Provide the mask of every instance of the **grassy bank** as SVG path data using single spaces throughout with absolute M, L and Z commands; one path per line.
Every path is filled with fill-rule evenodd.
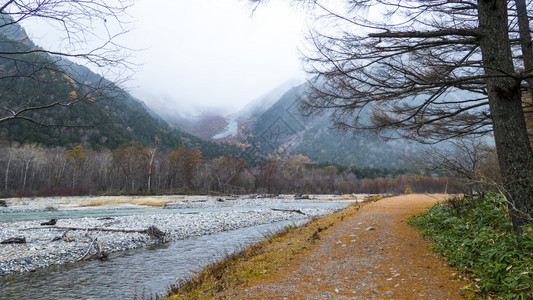
M 245 287 L 266 277 L 275 276 L 276 272 L 282 272 L 289 262 L 295 258 L 304 255 L 319 244 L 322 236 L 331 228 L 342 222 L 345 218 L 356 214 L 362 204 L 355 204 L 337 213 L 320 218 L 315 218 L 303 226 L 299 227 L 291 226 L 241 250 L 230 255 L 225 258 L 207 266 L 201 271 L 171 287 L 164 299 L 213 299 L 226 297 L 225 291 L 231 290 L 236 287 Z
M 436 205 L 425 214 L 410 218 L 409 223 L 418 228 L 426 235 L 432 238 L 434 248 L 446 258 L 449 262 L 470 275 L 474 279 L 469 289 L 480 293 L 484 296 L 496 296 L 506 299 L 533 299 L 533 231 L 530 226 L 524 235 L 514 234 L 508 215 L 507 207 L 502 198 L 497 195 L 489 195 L 483 201 L 474 199 L 474 204 L 469 200 L 452 199 L 445 203 Z

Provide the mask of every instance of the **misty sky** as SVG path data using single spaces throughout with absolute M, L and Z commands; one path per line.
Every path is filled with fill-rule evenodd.
M 127 47 L 144 50 L 132 53 L 131 61 L 142 64 L 134 74 L 134 79 L 127 83 L 128 90 L 144 101 L 171 110 L 190 111 L 191 107 L 204 106 L 213 106 L 230 111 L 235 110 L 288 80 L 305 76 L 302 70 L 297 47 L 302 42 L 306 25 L 303 17 L 298 9 L 290 7 L 284 0 L 271 0 L 267 5 L 263 5 L 252 15 L 252 9 L 246 1 L 232 0 L 204 0 L 200 1 L 180 0 L 137 0 L 130 13 L 135 20 L 135 28 L 120 42 Z M 46 26 L 35 26 L 24 24 L 31 37 L 41 46 L 53 45 L 55 36 Z

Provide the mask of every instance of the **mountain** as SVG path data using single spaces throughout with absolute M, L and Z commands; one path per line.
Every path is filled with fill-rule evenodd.
M 146 99 L 146 103 L 172 127 L 178 128 L 209 141 L 216 141 L 220 142 L 237 134 L 239 123 L 248 123 L 269 109 L 273 104 L 277 102 L 282 95 L 291 88 L 301 83 L 301 80 L 293 79 L 285 82 L 247 104 L 244 108 L 237 112 L 230 113 L 223 107 L 197 108 L 190 108 L 188 112 L 183 112 L 176 111 L 172 104 L 176 102 L 172 98 L 157 97 Z
M 215 112 L 206 111 L 196 116 L 187 118 L 178 116 L 173 118 L 171 122 L 173 122 L 174 126 L 177 126 L 190 133 L 212 142 L 214 136 L 218 133 L 224 130 L 225 127 L 228 126 L 230 120 L 225 116 L 218 114 Z
M 329 162 L 357 168 L 404 168 L 407 164 L 407 158 L 417 151 L 421 146 L 404 139 L 384 140 L 371 133 L 361 134 L 343 134 L 331 128 L 330 115 L 326 112 L 320 115 L 304 116 L 298 109 L 298 97 L 304 93 L 307 85 L 303 84 L 292 88 L 283 94 L 274 104 L 254 118 L 239 120 L 239 134 L 234 137 L 226 137 L 221 140 L 237 144 L 245 149 L 243 156 L 251 160 L 259 159 L 270 154 L 282 154 L 287 153 L 304 155 L 317 162 Z
M 216 156 L 227 153 L 227 147 L 207 142 L 189 133 L 176 129 L 171 129 L 166 122 L 151 111 L 140 101 L 112 82 L 93 72 L 88 68 L 60 57 L 39 53 L 31 53 L 37 47 L 28 37 L 22 27 L 16 23 L 8 26 L 0 26 L 0 53 L 26 53 L 4 55 L 0 56 L 0 97 L 3 107 L 15 109 L 33 106 L 45 106 L 63 99 L 84 99 L 75 104 L 66 106 L 60 105 L 45 109 L 28 111 L 21 116 L 37 121 L 12 120 L 0 123 L 0 139 L 25 143 L 38 143 L 48 146 L 64 146 L 69 147 L 80 145 L 90 148 L 115 148 L 124 143 L 135 140 L 145 145 L 159 145 L 163 148 L 182 146 L 199 147 L 206 156 Z M 0 118 L 8 115 L 8 109 L 3 109 L 0 113 Z M 5 16 L 0 21 L 3 25 L 9 22 Z M 40 126 L 34 123 L 51 125 L 55 126 Z
M 259 116 L 265 112 L 281 98 L 286 92 L 292 88 L 301 84 L 301 80 L 297 79 L 292 79 L 283 83 L 265 94 L 250 102 L 242 109 L 233 116 L 238 119 L 245 120 L 249 120 L 255 118 Z

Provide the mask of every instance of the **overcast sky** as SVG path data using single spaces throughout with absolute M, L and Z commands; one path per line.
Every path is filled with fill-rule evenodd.
M 130 13 L 136 21 L 134 29 L 120 42 L 126 46 L 144 50 L 132 53 L 131 61 L 143 64 L 134 74 L 134 79 L 127 83 L 127 88 L 136 96 L 155 105 L 163 106 L 167 109 L 188 110 L 193 106 L 214 106 L 234 111 L 279 85 L 291 79 L 304 77 L 299 58 L 297 47 L 303 41 L 303 33 L 306 26 L 304 19 L 299 10 L 288 5 L 289 1 L 279 0 L 272 0 L 266 5 L 260 6 L 252 16 L 252 10 L 247 1 L 239 0 L 137 0 Z M 28 32 L 36 42 L 46 48 L 47 44 L 54 43 L 54 36 L 41 25 L 30 27 Z

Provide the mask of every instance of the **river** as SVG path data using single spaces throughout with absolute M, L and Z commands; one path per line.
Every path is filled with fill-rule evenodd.
M 208 263 L 224 256 L 225 251 L 232 252 L 242 246 L 259 240 L 266 235 L 293 223 L 292 221 L 287 221 L 261 225 L 176 241 L 154 247 L 120 252 L 112 254 L 109 261 L 104 262 L 96 261 L 72 263 L 40 269 L 34 272 L 21 274 L 16 274 L 0 277 L 0 299 L 132 299 L 136 295 L 151 295 L 164 292 L 169 285 L 186 276 L 195 270 L 199 270 Z

